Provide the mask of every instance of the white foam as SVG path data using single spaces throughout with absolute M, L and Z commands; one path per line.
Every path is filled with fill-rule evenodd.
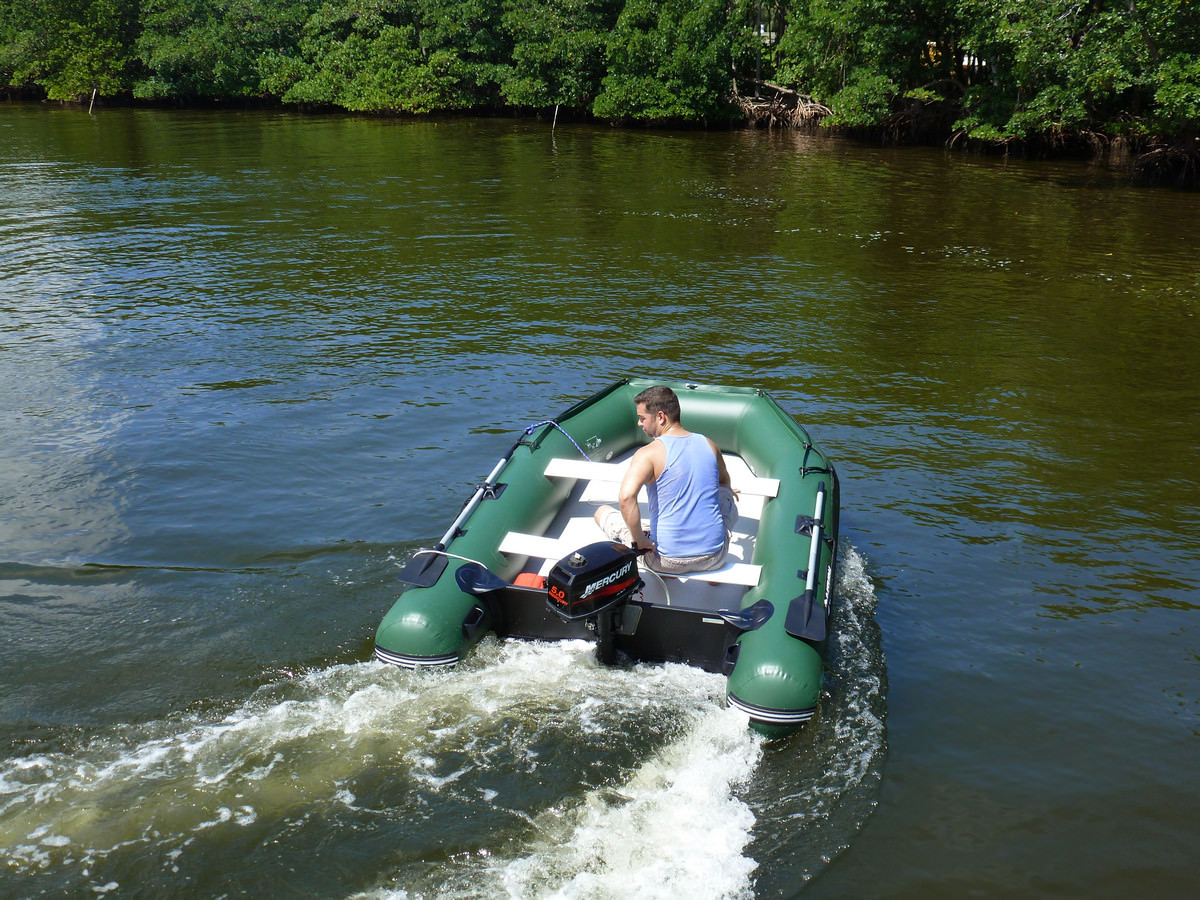
M 450 672 L 409 673 L 368 662 L 331 667 L 265 686 L 242 705 L 217 719 L 195 716 L 117 729 L 77 751 L 6 760 L 0 768 L 0 848 L 31 847 L 39 865 L 46 854 L 72 843 L 87 851 L 104 852 L 122 844 L 151 841 L 151 835 L 173 835 L 164 855 L 198 831 L 245 826 L 315 802 L 355 802 L 344 784 L 375 761 L 403 761 L 407 776 L 430 791 L 445 791 L 472 773 L 486 754 L 473 752 L 482 732 L 495 736 L 497 721 L 523 720 L 535 736 L 547 721 L 566 722 L 579 734 L 599 734 L 612 727 L 615 713 L 634 714 L 680 693 L 685 703 L 718 705 L 723 682 L 684 667 L 649 669 L 638 675 L 595 665 L 590 643 L 527 644 L 488 642 L 471 661 Z M 538 754 L 531 744 L 514 741 L 509 751 L 532 760 Z M 468 789 L 483 804 L 496 799 L 489 784 Z M 446 771 L 448 755 L 469 760 Z
M 649 759 L 616 791 L 593 791 L 567 816 L 552 811 L 541 819 L 545 836 L 520 857 L 491 862 L 492 873 L 499 877 L 507 896 L 515 898 L 662 898 L 698 900 L 752 896 L 752 874 L 757 864 L 745 854 L 755 820 L 750 808 L 737 797 L 736 789 L 750 777 L 761 753 L 759 741 L 747 730 L 745 718 L 735 712 L 714 708 L 696 715 L 688 734 Z
M 880 670 L 852 671 L 860 655 L 853 632 L 873 613 L 873 590 L 860 556 L 842 552 L 838 592 L 855 598 L 833 639 L 843 691 L 820 714 L 816 726 L 832 731 L 817 772 L 792 794 L 777 791 L 769 800 L 747 800 L 762 777 L 762 741 L 748 729 L 744 714 L 724 708 L 725 678 L 680 665 L 605 667 L 595 664 L 591 643 L 484 642 L 456 668 L 407 672 L 372 661 L 327 667 L 266 684 L 235 708 L 116 728 L 78 749 L 0 761 L 0 847 L 16 871 L 87 862 L 128 846 L 159 855 L 167 868 L 223 839 L 223 832 L 271 823 L 299 824 L 310 814 L 394 817 L 394 798 L 408 791 L 441 801 L 486 821 L 512 821 L 513 828 L 467 830 L 464 849 L 449 864 L 398 869 L 373 896 L 403 900 L 410 897 L 635 898 L 750 898 L 757 867 L 750 848 L 756 829 L 828 814 L 853 783 L 865 783 L 877 769 L 883 739 Z M 577 744 L 590 769 L 573 772 L 569 754 Z
M 508 644 L 484 650 L 481 673 L 466 704 L 485 709 L 506 695 L 509 711 L 533 699 L 548 716 L 569 717 L 569 731 L 620 742 L 630 737 L 614 730 L 614 722 L 660 723 L 669 736 L 629 770 L 579 795 L 559 797 L 529 819 L 532 826 L 519 841 L 507 833 L 496 844 L 458 855 L 452 867 L 438 872 L 439 883 L 428 890 L 442 899 L 490 897 L 613 900 L 618 898 L 711 900 L 752 897 L 755 862 L 747 853 L 756 817 L 738 794 L 752 777 L 761 755 L 762 740 L 748 729 L 745 715 L 723 707 L 724 678 L 684 666 L 668 665 L 610 669 L 593 664 L 590 644 Z M 392 900 L 426 895 L 426 888 L 397 873 L 398 886 L 358 896 Z M 500 801 L 496 792 L 486 792 L 485 801 Z

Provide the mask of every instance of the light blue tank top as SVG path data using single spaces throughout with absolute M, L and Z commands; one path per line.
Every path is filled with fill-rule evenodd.
M 719 503 L 719 473 L 715 456 L 706 438 L 702 435 L 695 433 L 682 436 L 659 436 L 666 449 L 666 465 L 660 477 L 647 486 L 652 538 L 660 555 L 679 558 L 701 556 L 720 551 L 724 547 L 725 531 Z

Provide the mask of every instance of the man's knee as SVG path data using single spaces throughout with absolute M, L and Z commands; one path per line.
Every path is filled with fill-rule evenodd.
M 632 537 L 619 511 L 610 506 L 600 506 L 593 515 L 596 523 L 608 539 L 628 543 L 632 541 Z

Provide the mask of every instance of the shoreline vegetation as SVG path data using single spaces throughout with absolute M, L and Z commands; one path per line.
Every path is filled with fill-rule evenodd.
M 1200 5 L 1191 0 L 457 0 L 0 0 L 0 87 L 0 97 L 93 105 L 258 106 L 409 116 L 456 114 L 533 116 L 554 122 L 595 121 L 624 126 L 730 128 L 819 128 L 874 142 L 944 145 L 956 150 L 1033 157 L 1088 156 L 1126 170 L 1137 183 L 1200 188 Z

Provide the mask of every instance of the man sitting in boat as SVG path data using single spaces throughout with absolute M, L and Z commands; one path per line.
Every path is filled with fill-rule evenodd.
M 731 530 L 737 518 L 736 501 L 727 469 L 717 445 L 704 435 L 687 431 L 680 423 L 680 403 L 674 391 L 664 386 L 652 386 L 635 396 L 638 424 L 652 441 L 635 452 L 619 489 L 619 510 L 604 505 L 595 512 L 595 520 L 609 539 L 626 543 L 645 552 L 644 561 L 649 568 L 668 574 L 709 571 L 722 566 L 729 547 Z M 650 518 L 648 532 L 641 521 L 637 498 L 642 486 L 647 490 Z

